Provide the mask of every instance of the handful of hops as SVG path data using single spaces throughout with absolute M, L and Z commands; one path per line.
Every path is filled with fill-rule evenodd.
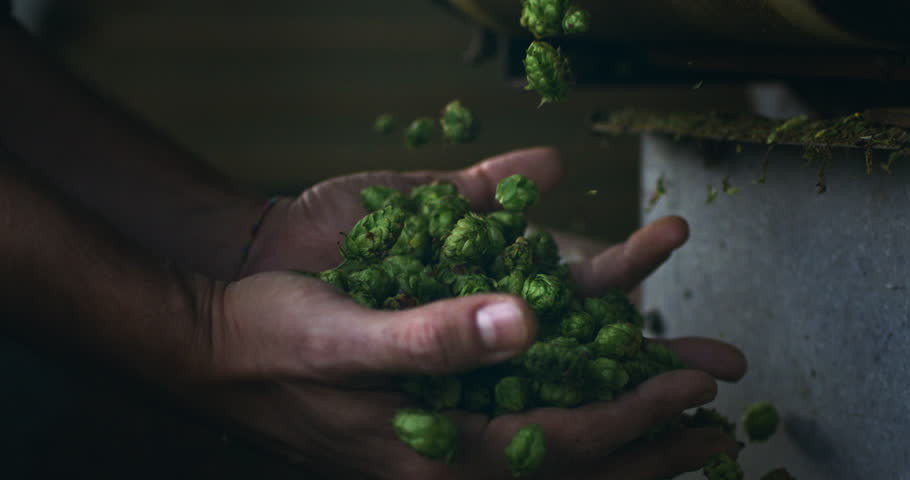
M 492 416 L 517 413 L 545 406 L 569 408 L 595 401 L 609 400 L 653 376 L 684 366 L 677 356 L 661 344 L 641 338 L 641 316 L 623 293 L 614 291 L 597 298 L 581 298 L 566 265 L 561 264 L 553 236 L 543 231 L 525 237 L 525 210 L 538 201 L 538 189 L 532 180 L 516 174 L 499 183 L 495 196 L 505 210 L 485 215 L 470 211 L 469 204 L 452 183 L 438 182 L 416 187 L 408 194 L 377 185 L 362 191 L 362 203 L 370 212 L 349 231 L 340 248 L 344 262 L 339 267 L 319 273 L 317 277 L 350 294 L 355 301 L 367 307 L 396 310 L 415 307 L 438 299 L 490 292 L 503 292 L 521 296 L 536 313 L 539 324 L 537 341 L 522 355 L 506 362 L 455 375 L 410 377 L 402 381 L 401 388 L 426 410 L 401 410 L 392 421 L 399 438 L 428 459 L 455 460 L 458 430 L 440 411 L 457 408 Z M 538 427 L 520 430 L 505 453 L 515 476 L 528 474 L 544 461 L 544 432 Z

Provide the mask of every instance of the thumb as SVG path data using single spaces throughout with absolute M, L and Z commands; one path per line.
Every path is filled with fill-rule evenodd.
M 440 374 L 456 372 L 501 362 L 519 354 L 529 346 L 535 335 L 537 322 L 533 313 L 522 299 L 508 295 L 490 294 L 471 296 L 434 302 L 418 308 L 396 312 L 383 312 L 377 322 L 372 323 L 367 330 L 370 338 L 370 364 L 385 374 L 421 373 L 428 374 Z

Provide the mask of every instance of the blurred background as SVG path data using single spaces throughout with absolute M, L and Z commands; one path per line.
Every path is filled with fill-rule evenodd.
M 636 227 L 641 195 L 638 188 L 637 137 L 596 138 L 587 131 L 592 113 L 629 104 L 662 109 L 735 109 L 745 102 L 741 87 L 706 83 L 696 90 L 691 85 L 653 86 L 634 84 L 608 89 L 580 86 L 562 102 L 537 109 L 538 97 L 506 78 L 503 59 L 495 57 L 470 65 L 464 60 L 477 31 L 475 24 L 444 1 L 402 0 L 381 3 L 374 0 L 271 1 L 84 0 L 80 1 L 24 0 L 17 9 L 79 75 L 228 174 L 265 191 L 292 193 L 328 177 L 370 169 L 455 169 L 507 150 L 535 145 L 554 145 L 563 151 L 568 173 L 565 183 L 533 212 L 536 221 L 609 241 L 621 240 Z M 421 115 L 435 116 L 446 102 L 458 97 L 481 118 L 483 129 L 478 140 L 471 145 L 445 146 L 437 142 L 417 151 L 404 149 L 399 132 L 386 138 L 371 131 L 374 118 L 382 112 L 394 113 L 402 125 Z

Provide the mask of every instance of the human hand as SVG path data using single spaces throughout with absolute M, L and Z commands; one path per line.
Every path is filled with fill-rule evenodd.
M 570 410 L 550 408 L 493 418 L 462 412 L 452 413 L 462 427 L 462 447 L 455 467 L 421 459 L 395 438 L 390 421 L 395 409 L 409 404 L 392 388 L 395 374 L 457 372 L 504 360 L 529 346 L 536 323 L 523 301 L 505 295 L 481 295 L 443 301 L 399 313 L 363 309 L 339 292 L 316 280 L 287 273 L 258 274 L 230 285 L 211 303 L 225 307 L 214 315 L 212 366 L 219 384 L 211 404 L 220 406 L 222 414 L 289 454 L 312 471 L 340 478 L 509 478 L 502 451 L 513 433 L 526 423 L 541 423 L 548 434 L 549 457 L 560 461 L 547 463 L 541 475 L 563 478 L 648 478 L 665 476 L 700 467 L 708 457 L 719 452 L 736 453 L 733 440 L 714 430 L 694 430 L 677 433 L 656 442 L 629 442 L 687 408 L 703 404 L 713 398 L 716 387 L 712 377 L 737 380 L 745 371 L 745 360 L 735 348 L 705 339 L 684 339 L 667 342 L 695 371 L 676 371 L 651 380 L 613 402 L 593 404 Z M 359 189 L 380 183 L 402 189 L 437 178 L 453 180 L 479 210 L 492 205 L 492 192 L 500 178 L 521 171 L 546 189 L 558 179 L 561 169 L 553 151 L 540 149 L 510 154 L 459 173 L 363 174 L 325 182 L 283 206 L 283 214 L 301 221 L 296 236 L 286 222 L 275 222 L 270 241 L 302 243 L 287 256 L 259 254 L 248 265 L 250 270 L 277 268 L 280 263 L 313 271 L 331 267 L 338 263 L 337 240 L 364 213 L 359 204 Z M 611 287 L 632 287 L 657 266 L 687 238 L 686 222 L 672 216 L 639 231 L 626 242 L 574 267 L 582 288 L 589 294 Z M 516 314 L 518 328 L 496 330 L 504 348 L 487 349 L 476 321 L 483 307 L 496 304 Z M 247 388 L 233 388 L 240 380 Z

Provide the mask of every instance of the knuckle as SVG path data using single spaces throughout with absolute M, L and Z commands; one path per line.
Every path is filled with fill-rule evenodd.
M 405 353 L 414 366 L 421 370 L 449 369 L 453 362 L 450 344 L 447 340 L 447 335 L 441 323 L 434 322 L 425 317 L 412 324 L 410 328 L 406 329 L 402 341 Z

